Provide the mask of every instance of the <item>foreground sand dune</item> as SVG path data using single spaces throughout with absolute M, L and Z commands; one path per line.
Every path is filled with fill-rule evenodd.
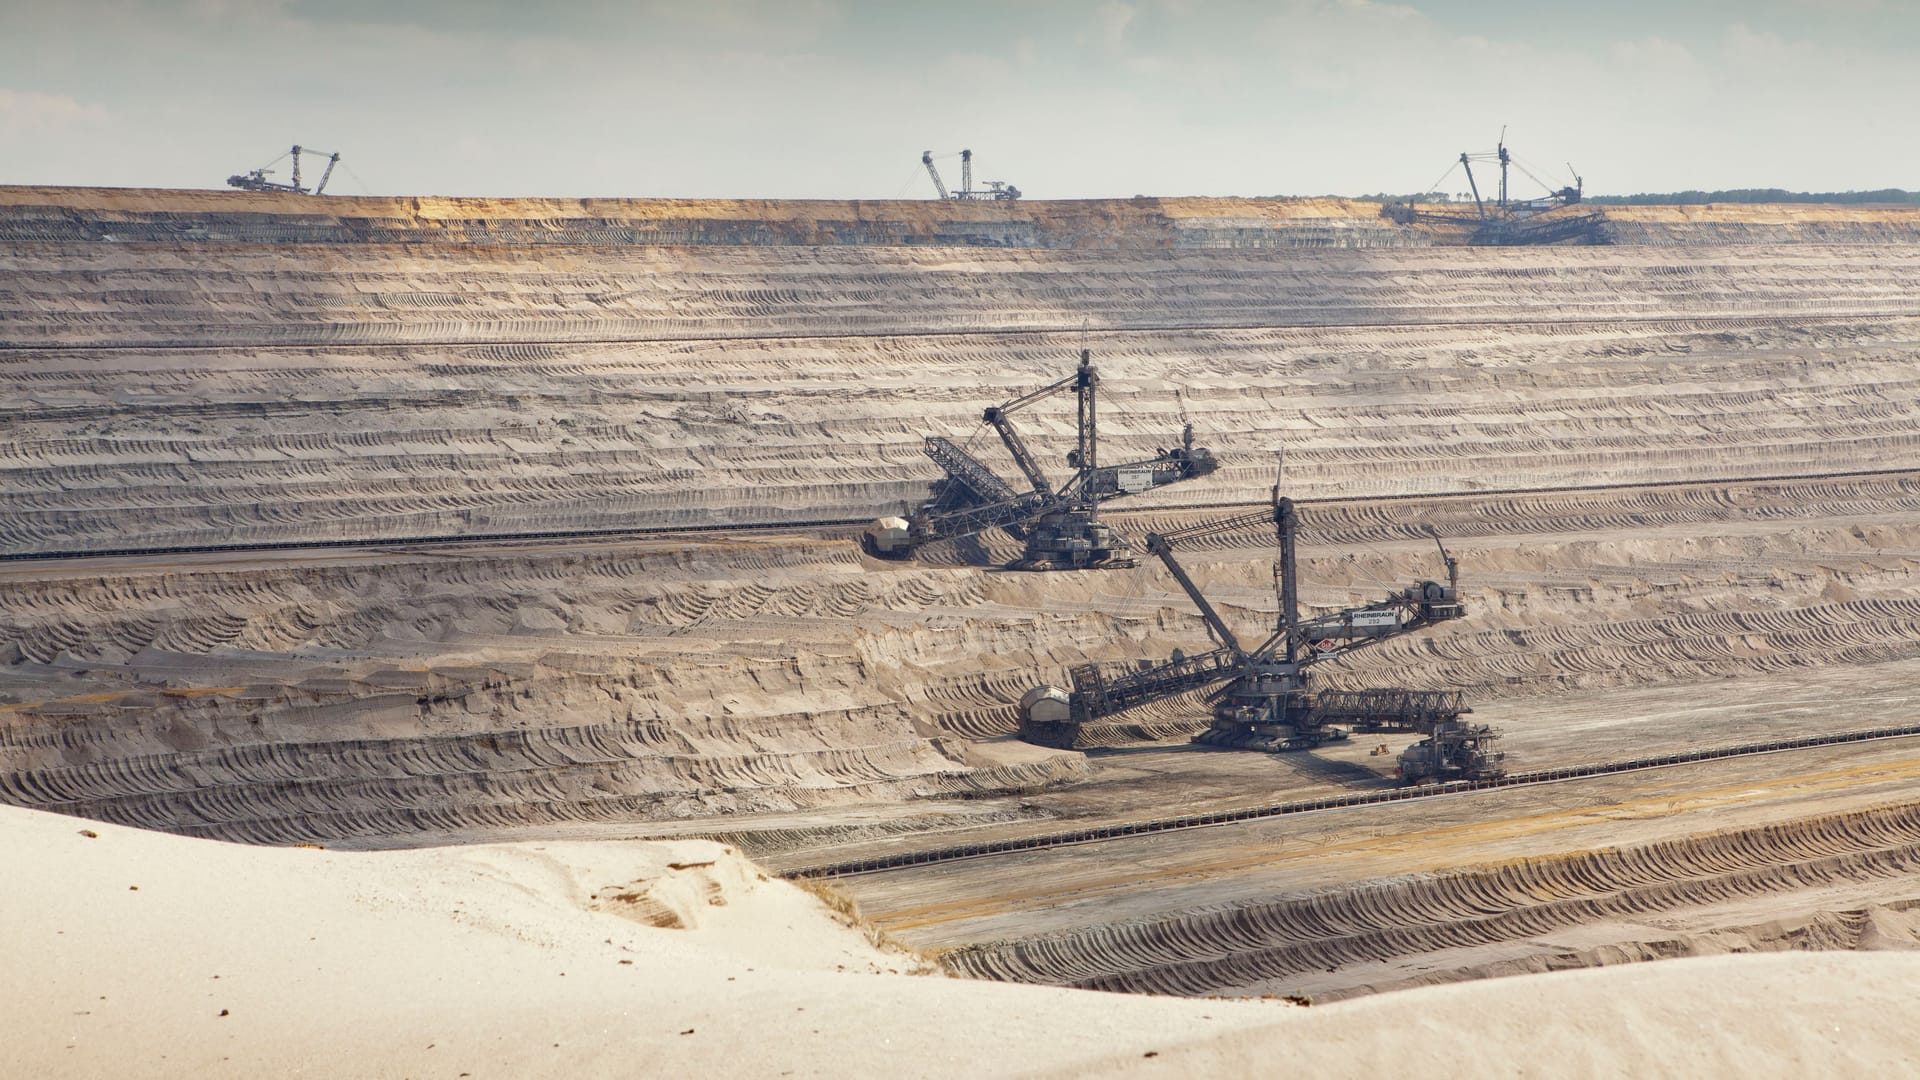
M 915 976 L 916 959 L 876 948 L 806 893 L 760 875 L 752 864 L 712 842 L 502 845 L 416 852 L 355 853 L 245 848 L 0 807 L 8 872 L 0 880 L 0 919 L 12 941 L 0 988 L 10 1036 L 0 1045 L 0 1073 L 10 1076 L 675 1076 L 1249 1075 L 1281 1062 L 1312 1075 L 1816 1075 L 1909 1074 L 1920 1060 L 1920 1014 L 1909 993 L 1920 959 L 1908 953 L 1739 956 L 1497 980 L 1399 993 L 1305 1010 L 1270 1001 L 1176 1000 Z

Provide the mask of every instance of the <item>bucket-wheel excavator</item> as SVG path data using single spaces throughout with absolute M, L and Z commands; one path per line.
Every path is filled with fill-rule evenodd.
M 862 544 L 871 555 L 904 559 L 923 544 L 963 538 L 997 527 L 1024 541 L 1024 552 L 1012 569 L 1071 569 L 1132 564 L 1115 558 L 1116 540 L 1111 528 L 1098 519 L 1102 502 L 1214 472 L 1218 464 L 1209 450 L 1193 446 L 1191 425 L 1182 433 L 1182 444 L 1145 460 L 1104 467 L 1098 461 L 1097 396 L 1099 377 L 1086 349 L 1074 375 L 983 411 L 983 422 L 993 427 L 1022 475 L 1024 490 L 1018 490 L 961 446 L 942 436 L 927 436 L 923 450 L 947 475 L 934 484 L 930 498 L 906 517 L 880 517 L 865 530 Z M 1066 458 L 1074 474 L 1056 489 L 1013 422 L 1014 414 L 1071 388 L 1077 400 L 1077 446 Z
M 229 186 L 249 191 L 306 194 L 310 191 L 302 185 L 301 158 L 303 153 L 319 156 L 322 152 L 295 145 L 290 150 L 292 161 L 292 176 L 289 184 L 268 180 L 273 165 L 289 155 L 285 154 L 264 166 L 246 173 L 230 176 L 226 182 Z M 327 160 L 326 168 L 310 194 L 323 195 L 332 172 L 340 160 L 342 154 L 335 152 L 324 156 Z
M 1456 561 L 1439 546 L 1448 571 L 1448 582 L 1421 581 L 1374 603 L 1302 620 L 1298 612 L 1295 543 L 1297 516 L 1292 499 L 1280 497 L 1276 488 L 1272 509 L 1146 536 L 1147 550 L 1160 559 L 1198 609 L 1215 647 L 1192 656 L 1177 650 L 1169 661 L 1152 665 L 1085 664 L 1070 669 L 1071 692 L 1045 685 L 1022 698 L 1020 737 L 1036 744 L 1071 749 L 1084 724 L 1135 707 L 1197 691 L 1211 691 L 1212 726 L 1193 737 L 1200 744 L 1272 752 L 1307 749 L 1360 732 L 1412 731 L 1428 736 L 1398 759 L 1402 782 L 1494 778 L 1504 773 L 1503 754 L 1493 748 L 1495 730 L 1460 719 L 1468 710 L 1458 692 L 1388 688 L 1314 691 L 1310 669 L 1372 644 L 1465 615 Z M 1274 632 L 1257 647 L 1246 648 L 1173 555 L 1178 544 L 1256 526 L 1271 520 L 1281 551 L 1275 570 L 1279 609 Z

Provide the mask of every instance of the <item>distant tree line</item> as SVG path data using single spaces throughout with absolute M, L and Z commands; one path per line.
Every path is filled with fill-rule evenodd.
M 1329 196 L 1339 198 L 1350 198 L 1354 201 L 1399 204 L 1422 202 L 1452 202 L 1451 194 L 1443 192 L 1426 192 L 1428 193 L 1409 194 L 1370 193 L 1358 196 Z
M 1796 192 L 1775 188 L 1761 189 L 1739 189 L 1708 191 L 1692 190 L 1668 193 L 1644 193 L 1621 196 L 1586 196 L 1585 202 L 1603 205 L 1695 205 L 1711 203 L 1806 203 L 1829 204 L 1920 204 L 1920 193 L 1894 188 L 1868 191 L 1828 192 Z
M 1920 204 L 1920 192 L 1894 188 L 1865 191 L 1831 192 L 1797 192 L 1774 188 L 1705 191 L 1694 190 L 1666 193 L 1641 193 L 1629 195 L 1586 195 L 1582 202 L 1601 205 L 1697 205 L 1713 203 L 1895 204 Z M 1419 194 L 1373 193 L 1349 198 L 1354 200 L 1395 204 L 1458 201 L 1446 193 L 1430 192 Z

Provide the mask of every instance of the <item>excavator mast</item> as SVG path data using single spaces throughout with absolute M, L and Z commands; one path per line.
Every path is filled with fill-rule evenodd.
M 1195 604 L 1213 639 L 1222 647 L 1242 658 L 1246 657 L 1245 651 L 1234 634 L 1174 556 L 1169 542 L 1161 534 L 1149 533 L 1146 539 L 1148 550 L 1160 559 Z

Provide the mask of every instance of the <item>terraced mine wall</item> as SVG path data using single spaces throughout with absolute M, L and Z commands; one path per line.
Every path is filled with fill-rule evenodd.
M 746 535 L 726 526 L 862 520 L 919 497 L 936 472 L 919 450 L 928 433 L 978 440 L 980 409 L 1065 375 L 1084 343 L 1100 365 L 1106 461 L 1149 455 L 1189 423 L 1226 464 L 1214 477 L 1142 498 L 1129 530 L 1266 498 L 1278 445 L 1304 516 L 1306 602 L 1339 607 L 1436 571 L 1429 529 L 1451 537 L 1476 601 L 1471 620 L 1363 653 L 1327 683 L 1463 686 L 1483 709 L 1617 689 L 1655 692 L 1920 659 L 1912 583 L 1920 558 L 1920 254 L 1905 216 L 1822 217 L 1817 235 L 1753 213 L 1635 218 L 1659 244 L 1479 249 L 1385 223 L 1368 204 L 1201 200 L 999 206 L 303 199 L 248 194 L 0 189 L 0 555 L 329 541 L 348 548 L 0 564 L 0 799 L 229 839 L 387 844 L 831 810 L 840 806 L 937 808 L 975 822 L 1033 813 L 1020 800 L 1086 780 L 1088 760 L 1010 744 L 1020 692 L 1077 661 L 1165 656 L 1207 638 L 1179 590 L 1154 572 L 1016 576 L 982 570 L 1002 536 L 902 566 L 864 559 L 842 529 Z M 1191 569 L 1237 628 L 1254 637 L 1273 619 L 1268 537 L 1249 533 L 1192 553 Z M 667 526 L 718 527 L 699 536 L 387 550 L 390 539 Z M 1119 743 L 1193 730 L 1191 702 L 1163 702 L 1117 721 L 1101 737 Z M 1035 407 L 1023 429 L 1051 465 L 1072 443 L 1068 411 Z M 1019 226 L 1031 246 L 952 242 L 970 229 Z M 1540 757 L 1588 752 L 1541 735 L 1526 751 Z
M 943 203 L 926 201 L 602 200 L 371 198 L 17 187 L 0 189 L 0 241 L 164 243 L 440 244 L 464 246 L 978 246 L 1052 249 L 1386 247 L 1426 246 L 1432 235 L 1396 225 L 1381 217 L 1377 204 L 1335 199 L 1160 199 Z
M 1799 243 L 1804 244 L 1911 244 L 1920 241 L 1920 215 L 1906 207 L 1863 208 L 1813 205 L 1712 204 L 1701 206 L 1646 206 L 1585 208 L 1599 215 L 1606 243 L 1666 246 Z
M 1084 343 L 1101 365 L 1107 460 L 1149 456 L 1189 423 L 1227 464 L 1214 479 L 1152 495 L 1147 505 L 1258 499 L 1283 442 L 1297 496 L 1416 493 L 1825 472 L 1905 461 L 1914 449 L 1915 377 L 1903 349 L 1920 314 L 1920 246 L 1885 241 L 1903 218 L 1858 211 L 1859 244 L 1489 249 L 1371 245 L 1361 233 L 1385 228 L 1412 246 L 1424 236 L 1383 222 L 1369 204 L 1234 200 L 989 205 L 885 204 L 921 240 L 998 213 L 1047 231 L 1059 245 L 1016 248 L 808 243 L 854 204 L 559 203 L 353 199 L 13 188 L 0 193 L 0 554 L 158 546 L 350 540 L 562 530 L 865 519 L 916 500 L 938 472 L 920 452 L 923 436 L 978 437 L 980 408 L 1060 377 Z M 602 220 L 672 239 L 695 212 L 739 227 L 744 244 L 594 242 Z M 1181 222 L 1259 221 L 1274 246 L 1183 247 Z M 1030 436 L 1054 454 L 1071 421 L 1061 412 L 1029 414 Z M 1295 228 L 1358 230 L 1346 247 L 1285 240 Z M 377 221 L 384 242 L 350 242 Z
M 440 244 L 466 246 L 978 246 L 1051 249 L 1396 248 L 1497 242 L 1538 243 L 1665 245 L 1812 243 L 1912 243 L 1920 238 L 1920 213 L 1912 208 L 1802 205 L 1574 206 L 1530 217 L 1505 230 L 1391 222 L 1377 203 L 1331 198 L 1165 198 L 947 203 L 924 200 L 481 199 L 311 196 L 233 192 L 0 186 L 0 242 L 56 242 L 274 244 Z

